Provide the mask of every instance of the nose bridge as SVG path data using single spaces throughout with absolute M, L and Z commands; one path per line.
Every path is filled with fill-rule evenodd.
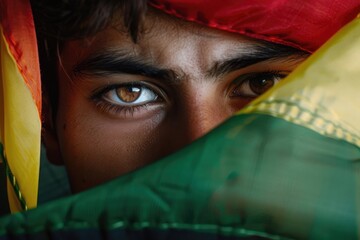
M 164 49 L 158 57 L 157 60 L 164 64 L 168 69 L 174 69 L 181 77 L 178 85 L 176 89 L 175 99 L 176 105 L 176 120 L 169 125 L 176 127 L 174 131 L 178 134 L 176 142 L 183 144 L 189 143 L 207 133 L 228 117 L 231 113 L 227 112 L 227 108 L 224 103 L 224 99 L 221 97 L 216 84 L 207 76 L 207 70 L 211 67 L 216 54 L 223 51 L 223 48 L 219 49 L 212 38 L 197 37 L 192 34 L 190 35 L 180 36 L 186 40 L 187 44 L 182 41 L 177 40 L 166 45 L 171 47 Z
M 210 131 L 218 125 L 228 117 L 227 113 L 224 106 L 220 106 L 212 99 L 210 99 L 206 96 L 201 96 L 196 99 L 189 99 L 185 105 L 184 111 L 187 113 L 183 115 L 186 119 L 184 119 L 186 128 L 185 133 L 188 142 L 190 142 L 204 135 Z

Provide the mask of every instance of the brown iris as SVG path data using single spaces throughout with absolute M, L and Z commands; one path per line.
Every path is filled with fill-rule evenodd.
M 256 94 L 260 95 L 264 93 L 269 89 L 274 86 L 274 81 L 273 79 L 259 78 L 261 79 L 256 79 L 249 81 L 249 86 L 252 91 Z
M 116 93 L 119 98 L 123 101 L 127 103 L 131 103 L 137 100 L 141 94 L 141 87 L 135 86 L 124 86 L 116 89 Z

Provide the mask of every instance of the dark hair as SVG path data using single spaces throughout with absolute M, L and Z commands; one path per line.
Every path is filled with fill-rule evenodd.
M 122 10 L 124 26 L 126 27 L 134 41 L 136 41 L 138 32 L 139 24 L 147 8 L 147 0 L 59 0 L 55 1 L 39 0 L 31 0 L 33 10 L 34 18 L 38 32 L 46 36 L 61 40 L 76 39 L 89 36 L 98 32 L 108 26 L 117 10 Z
M 107 27 L 115 16 L 115 13 L 121 12 L 124 25 L 133 41 L 136 42 L 143 17 L 147 9 L 147 0 L 57 0 L 53 1 L 43 0 L 31 0 L 31 2 L 37 34 L 43 90 L 43 94 L 49 99 L 54 114 L 56 111 L 58 94 L 57 85 L 57 75 L 58 51 L 64 41 L 68 40 L 79 39 L 93 35 Z

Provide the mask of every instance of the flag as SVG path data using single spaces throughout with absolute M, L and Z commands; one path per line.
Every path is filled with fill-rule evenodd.
M 316 0 L 304 0 L 300 1 L 294 0 L 229 0 L 216 1 L 200 0 L 195 1 L 191 0 L 148 0 L 151 6 L 175 17 L 207 26 L 213 28 L 241 34 L 256 39 L 264 40 L 297 48 L 309 52 L 313 52 L 321 46 L 332 36 L 347 23 L 354 19 L 360 11 L 360 4 L 358 0 L 344 0 L 340 1 Z
M 40 153 L 41 115 L 41 100 L 40 75 L 35 30 L 29 1 L 0 0 L 0 7 L 1 21 L 0 32 L 1 36 L 0 63 L 0 145 L 2 164 L 5 164 L 8 186 L 8 195 L 10 208 L 12 212 L 24 210 L 35 207 L 37 202 Z
M 293 72 L 285 81 L 280 82 L 278 86 L 265 93 L 244 109 L 239 112 L 240 114 L 247 113 L 263 113 L 278 117 L 313 130 L 323 135 L 333 138 L 346 141 L 360 147 L 360 111 L 356 110 L 360 108 L 360 99 L 359 95 L 360 83 L 359 79 L 360 73 L 360 66 L 359 62 L 360 56 L 360 19 L 358 18 L 342 30 L 342 35 L 335 35 L 327 45 L 331 46 L 331 49 L 323 48 L 310 58 Z
M 25 238 L 44 239 L 177 239 L 249 239 L 256 238 L 280 239 L 360 239 L 359 174 L 360 145 L 358 141 L 360 117 L 358 110 L 360 106 L 358 90 L 360 86 L 360 19 L 358 18 L 342 30 L 281 83 L 205 136 L 178 152 L 136 171 L 92 189 L 39 207 L 33 210 L 6 217 L 0 219 L 0 239 L 21 239 Z

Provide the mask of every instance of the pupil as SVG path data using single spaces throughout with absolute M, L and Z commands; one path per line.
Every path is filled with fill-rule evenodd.
M 117 94 L 120 99 L 125 102 L 129 103 L 133 102 L 138 99 L 141 93 L 141 88 L 134 86 L 125 86 L 117 89 Z
M 274 85 L 274 81 L 273 80 L 265 79 L 257 79 L 259 80 L 254 80 L 249 83 L 251 90 L 255 93 L 260 95 L 267 91 L 269 89 Z

